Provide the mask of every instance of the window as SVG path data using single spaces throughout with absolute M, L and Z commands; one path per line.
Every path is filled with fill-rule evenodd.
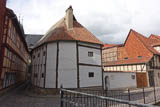
M 43 56 L 45 56 L 45 50 L 43 53 Z
M 44 73 L 42 73 L 41 77 L 44 78 Z
M 38 53 L 38 57 L 40 57 L 40 53 Z
M 21 49 L 21 41 L 19 41 L 19 49 Z
M 138 56 L 138 58 L 142 58 L 142 56 Z
M 123 58 L 126 60 L 129 58 L 127 57 Z
M 35 59 L 35 55 L 33 55 L 33 59 Z
M 35 72 L 34 77 L 38 77 L 38 76 Z
M 158 77 L 160 78 L 160 73 L 158 73 Z
M 89 77 L 94 77 L 94 73 L 93 72 L 89 72 Z
M 13 25 L 11 23 L 10 33 L 10 37 L 12 40 L 13 32 Z
M 135 78 L 135 75 L 131 75 L 131 77 L 134 81 Z
M 93 52 L 88 52 L 88 56 L 91 57 L 93 57 Z

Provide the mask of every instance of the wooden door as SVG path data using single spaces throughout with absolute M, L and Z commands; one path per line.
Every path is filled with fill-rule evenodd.
M 148 73 L 136 73 L 136 77 L 137 85 L 138 88 L 144 87 L 148 87 L 147 74 Z

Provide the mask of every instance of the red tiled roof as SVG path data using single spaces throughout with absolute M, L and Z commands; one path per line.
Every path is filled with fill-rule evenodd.
M 70 41 L 78 41 L 87 42 L 91 43 L 98 44 L 102 45 L 103 43 L 98 39 L 90 32 L 84 27 L 79 23 L 77 22 L 75 18 L 74 19 L 73 24 L 73 28 L 68 30 L 67 31 L 67 27 L 65 21 L 65 17 L 63 18 L 53 26 L 50 29 L 46 34 L 47 35 L 44 35 L 37 44 L 36 47 L 44 43 L 55 41 L 61 40 Z
M 126 64 L 130 64 L 147 63 L 152 58 L 154 54 L 159 55 L 160 55 L 160 53 L 153 48 L 152 46 L 156 44 L 159 44 L 160 42 L 160 36 L 157 36 L 153 35 L 148 38 L 137 32 L 131 29 L 125 42 L 123 46 L 119 47 L 118 48 L 118 54 L 117 52 L 118 60 L 116 61 L 108 62 L 103 64 L 104 66 L 121 65 Z M 141 56 L 141 58 L 138 58 L 138 56 Z M 123 59 L 127 57 L 129 59 Z
M 155 50 L 155 49 L 150 45 L 154 42 L 150 41 L 151 40 L 141 34 L 135 31 L 133 31 L 135 34 L 144 45 L 148 50 L 154 54 L 156 54 L 160 55 L 160 53 Z
M 147 39 L 149 39 L 151 43 L 150 42 L 151 46 L 155 46 L 160 45 L 160 36 L 151 34 L 149 38 Z
M 141 57 L 141 58 L 127 59 L 126 59 L 115 61 L 105 63 L 104 66 L 110 66 L 115 65 L 119 65 L 132 64 L 146 63 L 153 57 Z

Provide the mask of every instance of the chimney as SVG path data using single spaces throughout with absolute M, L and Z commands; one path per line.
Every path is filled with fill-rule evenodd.
M 66 11 L 66 20 L 67 30 L 69 30 L 73 28 L 73 10 L 71 5 Z

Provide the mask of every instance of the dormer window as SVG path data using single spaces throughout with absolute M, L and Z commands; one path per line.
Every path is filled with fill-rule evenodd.
M 126 60 L 129 58 L 127 57 L 123 58 Z
M 138 56 L 138 58 L 142 58 L 142 56 Z

